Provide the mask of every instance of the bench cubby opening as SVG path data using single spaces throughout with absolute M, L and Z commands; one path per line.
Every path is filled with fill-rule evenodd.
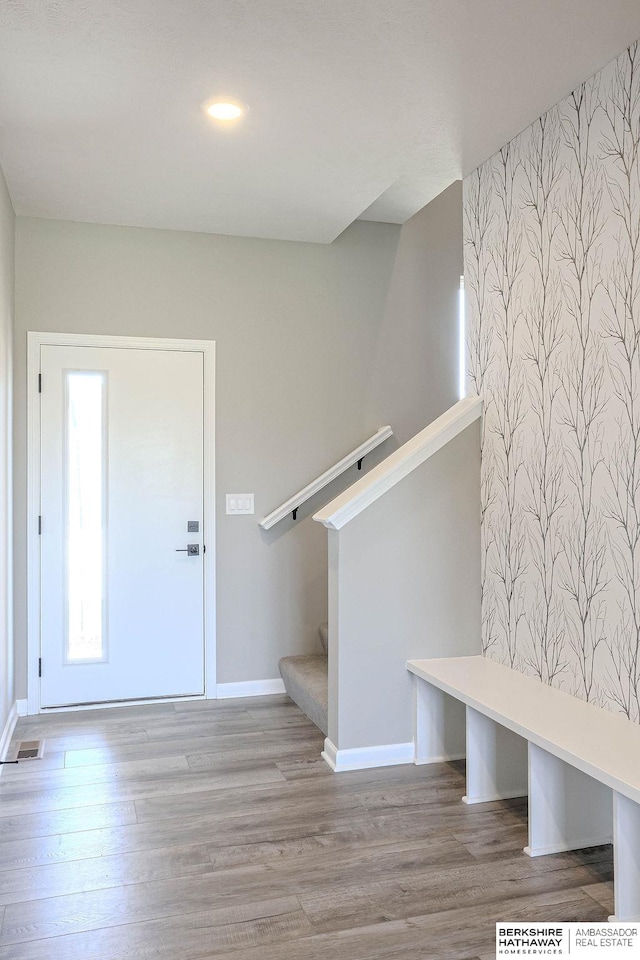
M 615 912 L 611 921 L 640 921 L 640 726 L 484 657 L 459 657 L 411 661 L 406 664 L 414 679 L 415 763 L 430 763 L 466 758 L 466 803 L 480 803 L 528 795 L 528 843 L 524 853 L 536 857 L 613 842 Z

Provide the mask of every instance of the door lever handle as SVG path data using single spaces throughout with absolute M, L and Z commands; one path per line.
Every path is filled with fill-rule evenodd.
M 179 548 L 174 552 L 186 552 L 188 556 L 199 556 L 200 550 L 199 544 L 188 544 L 186 548 Z

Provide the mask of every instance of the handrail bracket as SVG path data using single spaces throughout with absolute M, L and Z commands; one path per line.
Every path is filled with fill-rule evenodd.
M 356 463 L 360 471 L 362 467 L 362 462 L 365 456 L 394 434 L 389 425 L 382 427 L 372 436 L 357 447 L 326 471 L 267 516 L 260 521 L 259 525 L 262 529 L 267 530 L 291 513 L 294 521 L 296 520 L 299 507 L 305 502 L 347 470 L 352 465 Z

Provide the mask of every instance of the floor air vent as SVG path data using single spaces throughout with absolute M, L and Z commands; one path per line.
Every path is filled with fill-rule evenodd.
M 19 761 L 31 759 L 40 759 L 43 754 L 44 741 L 33 740 L 35 741 L 24 741 L 19 745 L 16 758 Z

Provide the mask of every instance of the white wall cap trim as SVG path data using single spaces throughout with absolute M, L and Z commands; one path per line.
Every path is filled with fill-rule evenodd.
M 393 434 L 392 428 L 387 425 L 379 428 L 377 432 L 365 441 L 318 477 L 312 481 L 260 521 L 259 526 L 267 530 L 291 513 L 353 465 L 373 450 Z
M 283 681 L 279 678 L 273 679 L 221 683 L 217 684 L 217 699 L 224 699 L 250 697 L 279 694 L 285 693 L 285 689 Z
M 355 770 L 413 763 L 415 749 L 413 741 L 406 743 L 393 744 L 338 750 L 330 739 L 326 738 L 321 756 L 335 773 Z
M 479 396 L 463 398 L 374 468 L 364 477 L 357 481 L 347 490 L 314 515 L 313 519 L 330 529 L 339 530 L 420 465 L 482 415 L 483 401 Z

